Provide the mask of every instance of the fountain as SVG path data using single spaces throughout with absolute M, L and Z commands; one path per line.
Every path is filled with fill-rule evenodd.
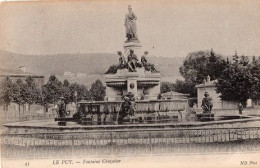
M 77 103 L 77 112 L 72 116 L 66 116 L 65 110 L 61 110 L 58 117 L 55 118 L 55 121 L 30 121 L 5 124 L 4 126 L 8 128 L 6 132 L 16 133 L 39 132 L 49 133 L 56 132 L 75 132 L 89 130 L 102 130 L 157 129 L 180 128 L 212 128 L 235 127 L 246 127 L 252 125 L 259 125 L 260 117 L 254 117 L 238 115 L 239 116 L 216 116 L 211 112 L 212 106 L 208 100 L 206 94 L 203 106 L 204 112 L 201 114 L 197 114 L 194 120 L 187 120 L 190 111 L 187 99 L 182 99 L 160 100 L 160 86 L 161 76 L 160 72 L 156 70 L 155 66 L 148 61 L 146 57 L 149 52 L 144 50 L 140 60 L 139 58 L 143 48 L 137 36 L 136 22 L 135 24 L 136 16 L 129 7 L 129 14 L 126 15 L 125 23 L 127 40 L 123 43 L 124 52 L 118 51 L 119 59 L 119 64 L 112 65 L 105 74 L 106 94 L 105 101 L 81 101 Z

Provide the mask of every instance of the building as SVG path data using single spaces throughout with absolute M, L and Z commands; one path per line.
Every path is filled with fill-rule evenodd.
M 213 106 L 213 110 L 216 109 L 237 109 L 238 103 L 233 101 L 229 101 L 221 100 L 220 95 L 221 97 L 221 93 L 217 93 L 216 90 L 216 84 L 217 80 L 212 80 L 211 82 L 209 75 L 207 78 L 202 84 L 196 85 L 197 91 L 198 105 L 198 109 L 201 109 L 202 100 L 204 97 L 204 93 L 207 91 L 212 99 Z M 260 100 L 254 100 L 248 99 L 247 103 L 247 107 L 252 107 L 259 108 L 260 106 Z
M 161 99 L 165 100 L 178 99 L 187 99 L 189 95 L 190 94 L 185 94 L 171 91 L 170 92 L 162 93 L 161 95 Z
M 4 69 L 0 69 L 0 81 L 4 80 L 7 76 L 8 77 L 14 82 L 18 80 L 19 79 L 21 79 L 23 82 L 27 77 L 31 77 L 35 79 L 34 80 L 37 86 L 41 87 L 44 83 L 44 76 L 42 75 L 37 75 L 30 72 L 28 72 L 27 68 L 24 66 L 20 66 L 22 67 L 18 67 L 20 68 L 16 70 Z
M 86 73 L 77 73 L 76 76 L 78 78 L 85 78 L 87 76 Z
M 75 74 L 71 72 L 67 71 L 65 71 L 64 74 L 65 77 L 70 77 L 71 78 L 75 77 Z
M 19 79 L 22 79 L 20 80 L 25 81 L 27 77 L 31 77 L 33 78 L 35 83 L 37 87 L 41 87 L 44 83 L 44 76 L 40 75 L 36 75 L 32 73 L 28 72 L 27 68 L 24 66 L 22 66 L 18 68 L 20 69 L 13 70 L 9 69 L 0 69 L 0 82 L 2 82 L 7 77 L 13 81 L 11 82 L 15 82 Z M 7 109 L 5 106 L 0 107 L 0 110 L 2 107 L 3 111 L 10 110 L 8 111 L 12 111 L 12 114 L 9 115 L 11 115 L 16 114 L 14 115 L 19 115 L 15 113 L 18 112 L 19 106 L 18 104 L 12 103 L 11 103 Z M 34 105 L 29 108 L 33 111 L 35 110 L 36 111 L 40 109 L 38 106 Z M 26 104 L 24 110 L 28 110 L 28 104 Z
M 210 80 L 210 77 L 208 77 L 202 84 L 196 85 L 197 91 L 198 105 L 198 109 L 203 109 L 201 108 L 202 100 L 204 97 L 204 93 L 207 91 L 212 99 L 213 107 L 213 109 L 236 109 L 237 107 L 237 103 L 232 101 L 225 101 L 221 100 L 220 96 L 221 94 L 216 92 L 216 84 L 217 80 Z

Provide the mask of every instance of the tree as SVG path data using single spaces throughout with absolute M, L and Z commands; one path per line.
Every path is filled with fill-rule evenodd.
M 90 93 L 91 98 L 96 101 L 103 101 L 105 96 L 105 87 L 100 80 L 96 80 L 91 86 Z
M 66 101 L 66 103 L 72 102 L 74 100 L 71 99 L 71 95 L 70 84 L 68 80 L 66 78 L 63 83 L 62 94 L 64 97 Z
M 160 92 L 163 93 L 169 92 L 174 90 L 174 84 L 170 82 L 161 82 Z
M 42 103 L 45 107 L 48 104 L 53 104 L 57 102 L 59 97 L 62 96 L 62 92 L 63 86 L 61 82 L 55 77 L 57 76 L 51 75 L 49 78 L 48 82 L 44 85 L 43 84 L 42 91 Z
M 242 103 L 245 107 L 247 99 L 251 96 L 252 92 L 253 80 L 253 76 L 250 70 L 249 66 L 242 61 L 239 62 L 239 59 L 235 59 L 231 65 L 228 64 L 224 70 L 217 83 L 217 92 L 222 94 L 220 95 L 221 99 L 224 100 L 234 101 Z
M 12 81 L 9 77 L 6 77 L 0 84 L 0 104 L 3 105 L 4 105 L 4 110 L 8 110 L 8 107 L 12 101 L 14 97 L 14 85 Z
M 179 68 L 180 72 L 184 79 L 184 81 L 179 81 L 174 85 L 179 86 L 180 82 L 186 86 L 186 88 L 191 96 L 195 96 L 197 95 L 197 91 L 196 90 L 195 85 L 200 84 L 202 83 L 205 78 L 209 75 L 213 80 L 217 79 L 221 74 L 223 70 L 226 65 L 226 62 L 221 55 L 217 54 L 215 54 L 212 49 L 211 52 L 207 51 L 198 51 L 189 53 L 185 60 L 184 59 L 183 65 Z M 188 93 L 183 89 L 178 89 L 184 93 Z
M 207 66 L 208 74 L 206 74 L 210 76 L 212 80 L 214 80 L 221 76 L 222 72 L 225 67 L 227 63 L 226 62 L 221 55 L 216 55 L 214 51 L 213 50 L 212 48 L 211 50 L 208 64 L 205 66 Z
M 240 57 L 239 64 L 240 64 L 244 66 L 247 66 L 249 63 L 248 57 L 243 55 Z
M 38 90 L 40 89 L 38 89 L 33 77 L 30 76 L 26 78 L 25 81 L 24 88 L 25 86 L 24 90 L 25 88 L 23 95 L 25 100 L 24 100 L 29 106 L 29 112 L 30 110 L 30 106 L 35 103 L 36 103 L 39 96 L 40 91 Z
M 88 99 L 86 98 L 90 97 L 90 93 L 86 86 L 81 84 L 80 86 L 79 84 L 79 88 L 78 91 L 80 94 L 78 96 L 78 100 Z
M 239 56 L 238 56 L 236 51 L 235 50 L 235 55 L 232 56 L 233 64 L 238 64 L 239 60 Z
M 188 81 L 176 80 L 176 82 L 174 84 L 174 91 L 177 92 L 183 93 L 186 94 L 190 94 L 191 96 L 195 96 L 192 94 L 191 94 L 192 92 L 193 94 L 195 86 L 194 83 Z
M 252 87 L 252 89 L 251 98 L 256 100 L 258 99 L 259 101 L 260 97 L 260 58 L 256 60 L 254 55 L 250 68 L 250 69 L 252 76 L 253 79 L 252 84 L 253 82 Z
M 19 115 L 20 113 L 20 109 L 21 105 L 23 108 L 23 112 L 24 110 L 24 105 L 26 102 L 25 93 L 26 88 L 25 83 L 21 80 L 23 79 L 18 79 L 14 85 L 14 93 L 13 102 L 17 104 L 18 104 L 19 108 Z
M 86 99 L 87 99 L 87 98 L 89 94 L 89 92 L 85 85 L 81 85 L 77 83 L 73 83 L 72 85 L 71 83 L 70 90 L 70 94 L 71 92 L 70 98 L 71 102 L 74 101 L 76 101 L 76 97 L 78 102 L 80 100 Z M 75 98 L 75 93 L 77 93 L 77 98 L 76 96 Z

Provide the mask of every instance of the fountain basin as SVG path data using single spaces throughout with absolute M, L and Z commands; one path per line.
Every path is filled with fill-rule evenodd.
M 256 127 L 260 127 L 260 117 L 245 116 L 243 115 L 230 116 L 226 115 L 227 116 L 220 116 L 215 119 L 217 120 L 204 122 L 196 121 L 175 121 L 159 123 L 125 123 L 116 125 L 112 124 L 104 125 L 80 125 L 74 122 L 68 122 L 66 126 L 58 126 L 54 120 L 43 120 L 39 121 L 35 120 L 33 121 L 19 122 L 4 124 L 5 130 L 4 128 L 4 133 L 49 133 L 72 132 L 88 131 L 95 130 L 121 130 L 154 129 L 160 129 L 179 128 L 177 129 L 184 128 L 233 128 Z

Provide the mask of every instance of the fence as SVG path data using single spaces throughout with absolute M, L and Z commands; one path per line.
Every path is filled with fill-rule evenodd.
M 2 134 L 1 139 L 2 157 L 7 158 L 42 158 L 65 157 L 87 157 L 105 155 L 117 155 L 124 156 L 168 154 L 170 153 L 177 154 L 215 153 L 223 152 L 224 153 L 242 152 L 246 151 L 250 152 L 255 151 L 260 151 L 260 127 L 251 127 L 249 128 L 231 128 L 197 129 L 180 129 L 158 130 L 143 130 L 121 131 L 95 131 L 71 133 L 55 133 L 21 134 Z
M 1 121 L 3 124 L 6 123 L 19 122 L 33 120 L 39 120 L 54 119 L 57 115 L 53 113 L 44 114 L 44 113 L 42 114 L 22 114 L 18 116 L 12 117 L 13 116 L 9 117 L 8 117 L 5 115 L 2 116 Z

